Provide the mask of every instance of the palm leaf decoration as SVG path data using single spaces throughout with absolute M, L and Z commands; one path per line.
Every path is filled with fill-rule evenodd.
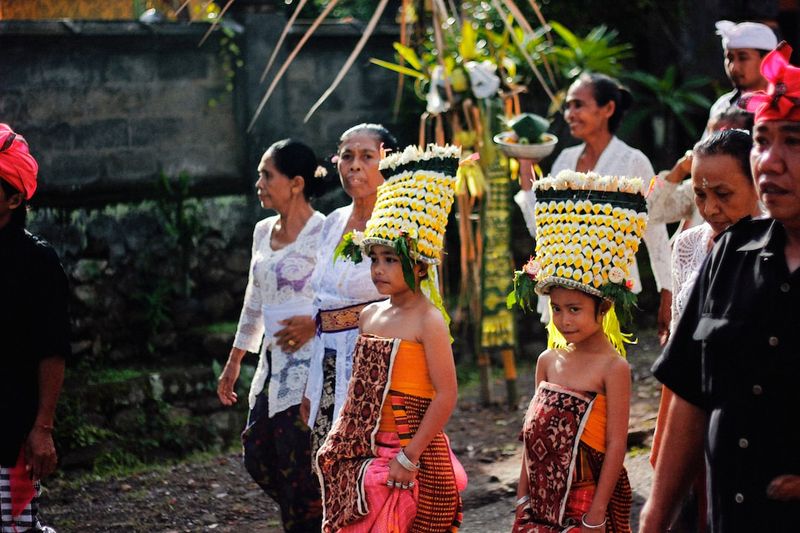
M 252 131 L 256 121 L 273 92 L 275 88 L 297 55 L 319 26 L 338 3 L 339 0 L 331 0 L 324 9 L 314 21 L 289 55 L 272 81 L 269 87 L 256 109 L 247 129 L 248 132 Z
M 292 15 L 283 29 L 278 41 L 275 46 L 262 74 L 259 81 L 263 83 L 268 73 L 282 46 L 291 28 L 294 24 L 301 11 L 307 2 L 307 0 L 300 0 Z
M 367 41 L 372 34 L 379 20 L 387 5 L 389 0 L 381 0 L 371 18 L 361 37 L 343 66 L 331 84 L 315 103 L 311 108 L 304 118 L 304 122 L 308 122 L 309 119 L 314 113 L 334 91 L 352 66 L 355 60 L 364 47 Z

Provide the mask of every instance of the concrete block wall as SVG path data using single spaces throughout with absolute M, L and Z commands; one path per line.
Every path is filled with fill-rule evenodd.
M 226 192 L 241 191 L 244 139 L 236 120 L 236 94 L 225 91 L 226 78 L 221 70 L 217 35 L 199 49 L 197 45 L 206 26 L 164 25 L 163 29 L 127 22 L 4 22 L 0 23 L 0 46 L 5 51 L 0 58 L 0 120 L 9 123 L 27 138 L 40 164 L 39 204 L 81 206 L 145 197 L 160 172 L 173 176 L 187 171 L 198 185 L 207 182 L 211 189 Z M 208 106 L 212 97 L 219 100 L 217 107 Z

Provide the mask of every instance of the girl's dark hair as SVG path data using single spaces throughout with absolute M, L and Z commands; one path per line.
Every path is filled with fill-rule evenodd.
M 715 132 L 705 139 L 696 143 L 693 149 L 694 156 L 721 155 L 726 155 L 732 157 L 738 162 L 743 174 L 747 179 L 750 186 L 754 187 L 749 157 L 752 146 L 752 137 L 747 131 L 738 129 L 729 129 Z
M 339 145 L 343 143 L 348 136 L 357 133 L 366 133 L 374 137 L 378 142 L 383 144 L 383 148 L 388 151 L 397 151 L 399 147 L 397 139 L 381 124 L 369 123 L 361 123 L 348 129 L 340 136 Z
M 584 73 L 578 79 L 579 82 L 586 83 L 591 85 L 594 98 L 598 106 L 604 106 L 611 101 L 615 102 L 615 107 L 614 112 L 609 119 L 608 126 L 610 133 L 615 133 L 619 126 L 626 111 L 632 106 L 633 99 L 630 91 L 617 80 L 606 75 L 595 73 Z
M 303 193 L 306 200 L 321 196 L 327 188 L 327 181 L 324 177 L 324 173 L 318 171 L 319 167 L 316 156 L 312 149 L 302 142 L 292 139 L 284 139 L 274 143 L 265 151 L 265 156 L 270 157 L 277 170 L 290 178 L 300 176 L 304 181 Z
M 27 211 L 27 201 L 25 200 L 23 194 L 23 199 L 19 207 L 16 208 L 12 213 L 9 223 L 10 227 L 22 228 L 24 229 L 26 225 Z M 6 197 L 7 197 L 22 193 L 5 180 L 0 178 L 0 184 Z

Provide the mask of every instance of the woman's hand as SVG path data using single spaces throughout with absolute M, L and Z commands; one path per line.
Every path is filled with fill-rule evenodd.
M 286 353 L 293 353 L 301 347 L 313 337 L 316 333 L 316 323 L 313 317 L 297 315 L 278 322 L 285 327 L 275 333 L 275 340 L 278 346 Z
M 241 361 L 230 357 L 229 358 L 218 380 L 217 394 L 221 403 L 226 406 L 230 406 L 236 403 L 239 398 L 234 390 L 234 387 L 239 376 L 241 365 Z
M 690 176 L 692 161 L 692 151 L 689 150 L 677 161 L 673 167 L 665 177 L 666 181 L 673 183 L 678 183 Z
M 773 479 L 768 486 L 767 490 L 767 494 L 770 499 L 782 501 L 800 501 L 800 475 L 782 475 Z
M 413 488 L 413 487 L 416 482 L 416 472 L 409 471 L 401 465 L 394 457 L 389 463 L 389 472 L 387 482 L 392 481 L 395 483 L 393 488 L 403 490 L 403 484 L 409 489 Z

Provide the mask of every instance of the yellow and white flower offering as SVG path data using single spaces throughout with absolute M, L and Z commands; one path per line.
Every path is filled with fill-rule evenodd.
M 507 301 L 509 308 L 516 304 L 526 310 L 531 310 L 534 293 L 545 296 L 553 285 L 576 289 L 613 302 L 626 316 L 635 302 L 630 274 L 647 222 L 646 202 L 642 192 L 642 179 L 608 176 L 564 170 L 554 177 L 549 176 L 533 182 L 537 198 L 535 206 L 536 234 L 535 254 L 523 268 L 515 273 L 514 289 Z M 615 344 L 619 350 L 625 336 L 620 333 L 615 312 L 606 314 L 606 319 L 616 322 L 610 326 L 619 336 Z
M 461 151 L 460 147 L 448 145 L 442 146 L 430 144 L 423 151 L 413 145 L 386 157 L 380 162 L 380 170 L 387 179 L 378 189 L 376 203 L 363 233 L 353 232 L 347 234 L 337 249 L 336 256 L 343 255 L 358 263 L 371 245 L 379 244 L 395 248 L 403 261 L 405 269 L 410 267 L 412 260 L 438 265 L 444 244 L 444 235 L 449 213 L 454 200 L 457 173 Z
M 456 177 L 461 151 L 460 147 L 448 145 L 440 146 L 431 144 L 424 151 L 413 145 L 400 152 L 388 156 L 381 161 L 380 168 L 387 180 L 379 187 L 375 206 L 364 232 L 363 247 L 378 244 L 394 246 L 395 240 L 404 235 L 408 237 L 410 258 L 432 264 L 438 264 L 444 243 L 444 235 L 449 213 L 454 200 Z

